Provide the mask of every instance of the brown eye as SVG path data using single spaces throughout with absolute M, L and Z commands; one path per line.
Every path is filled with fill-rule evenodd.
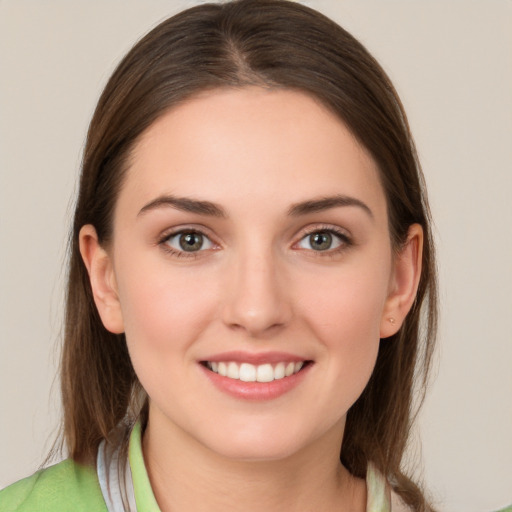
M 299 241 L 298 246 L 299 248 L 320 252 L 331 251 L 351 244 L 346 235 L 337 232 L 333 230 L 319 230 L 310 233 L 305 236 Z
M 313 250 L 322 251 L 330 249 L 332 244 L 333 238 L 331 234 L 327 232 L 317 232 L 309 235 L 309 245 Z
M 183 252 L 197 252 L 212 248 L 213 244 L 208 237 L 199 232 L 193 231 L 183 231 L 171 235 L 164 241 L 167 245 L 176 251 Z
M 188 252 L 197 251 L 201 249 L 203 244 L 203 236 L 199 233 L 186 233 L 179 236 L 179 245 L 183 250 Z

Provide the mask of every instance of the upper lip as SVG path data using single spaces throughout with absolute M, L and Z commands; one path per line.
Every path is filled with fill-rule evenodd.
M 249 363 L 254 365 L 258 365 L 267 363 L 292 362 L 298 362 L 307 361 L 308 358 L 285 352 L 274 352 L 276 351 L 255 353 L 242 351 L 228 351 L 209 356 L 201 361 L 218 362 L 228 362 Z

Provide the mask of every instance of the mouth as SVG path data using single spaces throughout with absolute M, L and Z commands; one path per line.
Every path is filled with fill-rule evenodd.
M 230 351 L 208 356 L 198 362 L 207 380 L 223 393 L 240 400 L 259 401 L 266 401 L 276 399 L 300 386 L 307 376 L 314 365 L 315 361 L 296 354 L 274 351 L 269 351 L 256 353 L 245 351 Z
M 201 364 L 210 371 L 223 377 L 234 380 L 251 383 L 251 382 L 266 383 L 286 379 L 295 375 L 302 371 L 313 362 L 308 360 L 298 361 L 282 361 L 275 363 L 253 364 L 246 362 L 228 361 L 202 361 Z

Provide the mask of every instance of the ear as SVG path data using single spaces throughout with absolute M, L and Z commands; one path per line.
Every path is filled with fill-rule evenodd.
M 111 332 L 117 334 L 124 332 L 124 327 L 113 266 L 110 255 L 99 243 L 95 227 L 89 224 L 82 227 L 79 234 L 79 245 L 81 255 L 88 272 L 95 303 L 102 321 L 106 329 Z
M 407 239 L 405 243 L 398 254 L 395 254 L 392 273 L 390 283 L 389 293 L 382 314 L 380 330 L 380 337 L 385 338 L 394 335 L 400 328 L 406 316 L 410 310 L 414 302 L 420 279 L 422 266 L 423 242 L 423 228 L 418 224 L 414 224 L 409 227 Z

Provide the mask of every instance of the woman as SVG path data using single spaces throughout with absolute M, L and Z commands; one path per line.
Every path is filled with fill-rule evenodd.
M 436 329 L 436 279 L 427 200 L 405 114 L 388 78 L 367 51 L 343 29 L 309 8 L 279 0 L 242 0 L 237 2 L 192 8 L 160 24 L 130 51 L 105 87 L 89 129 L 72 237 L 62 371 L 64 438 L 71 458 L 1 492 L 1 510 L 65 510 L 73 502 L 73 510 L 252 510 L 263 505 L 266 510 L 432 510 L 418 487 L 399 469 L 414 411 L 412 401 L 414 385 L 426 382 Z

